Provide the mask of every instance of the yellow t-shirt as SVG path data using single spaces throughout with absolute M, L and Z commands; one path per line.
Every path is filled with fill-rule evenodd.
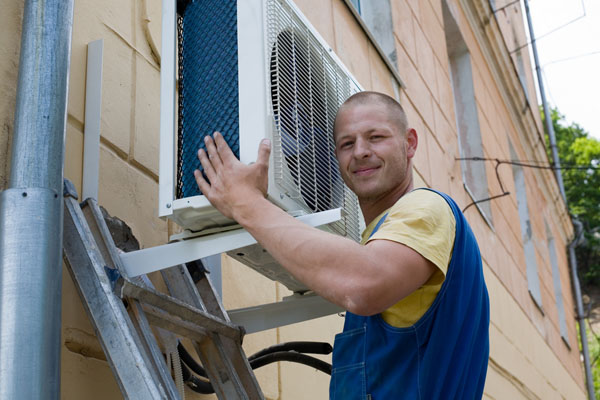
M 362 234 L 362 244 L 379 239 L 394 241 L 408 246 L 433 263 L 438 268 L 429 280 L 417 290 L 382 313 L 383 320 L 394 327 L 406 327 L 411 326 L 419 320 L 430 307 L 440 289 L 445 277 L 451 257 L 455 234 L 455 220 L 452 210 L 443 197 L 429 190 L 414 190 L 404 195 L 389 209 L 372 221 Z M 387 211 L 387 217 L 374 235 L 369 238 L 374 228 Z

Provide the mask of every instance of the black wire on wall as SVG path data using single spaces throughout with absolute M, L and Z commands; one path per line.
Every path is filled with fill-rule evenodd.
M 497 195 L 471 202 L 462 210 L 463 214 L 469 207 L 476 204 L 489 201 L 509 195 L 511 193 L 505 189 L 499 174 L 498 169 L 501 164 L 506 164 L 529 168 L 551 170 L 590 170 L 594 171 L 600 169 L 598 166 L 592 165 L 562 165 L 560 168 L 546 162 L 531 160 L 508 160 L 496 158 L 474 157 L 465 157 L 463 158 L 455 158 L 456 161 L 472 161 L 495 162 L 495 174 L 502 193 Z

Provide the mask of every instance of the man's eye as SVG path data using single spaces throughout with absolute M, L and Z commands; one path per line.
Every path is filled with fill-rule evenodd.
M 344 142 L 340 144 L 340 148 L 345 149 L 350 148 L 352 146 L 353 142 Z

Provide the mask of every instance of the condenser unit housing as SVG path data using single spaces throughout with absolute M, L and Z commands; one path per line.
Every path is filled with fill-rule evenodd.
M 198 190 L 192 171 L 201 168 L 197 156 L 198 149 L 204 146 L 204 136 L 220 131 L 238 158 L 245 163 L 255 162 L 260 141 L 264 138 L 272 139 L 268 199 L 295 217 L 342 207 L 342 219 L 327 226 L 327 230 L 359 241 L 362 219 L 356 196 L 343 184 L 334 155 L 333 124 L 336 112 L 343 101 L 362 89 L 330 48 L 291 1 L 279 0 L 200 1 L 179 2 L 177 13 L 177 33 L 172 45 L 178 68 L 168 65 L 164 53 L 161 71 L 161 141 L 159 215 L 171 219 L 190 232 L 204 234 L 232 229 L 236 224 L 219 213 Z

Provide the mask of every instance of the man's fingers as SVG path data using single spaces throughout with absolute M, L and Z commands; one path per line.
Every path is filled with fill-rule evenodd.
M 216 173 L 213 167 L 211 159 L 209 159 L 207 154 L 205 150 L 203 149 L 199 149 L 198 153 L 198 157 L 206 175 L 210 181 L 213 181 L 216 175 L 215 176 Z
M 271 150 L 271 143 L 269 139 L 263 139 L 260 144 L 258 152 L 257 161 L 256 163 L 267 167 L 268 169 L 269 162 L 269 158 Z
M 222 161 L 218 150 L 217 149 L 213 140 L 210 136 L 205 136 L 204 140 L 207 151 L 209 157 L 213 167 L 214 167 L 217 171 L 222 164 Z
M 226 163 L 230 162 L 235 159 L 237 159 L 231 150 L 229 146 L 220 132 L 215 132 L 213 136 L 214 136 L 214 141 L 216 145 L 217 152 L 218 152 L 221 158 L 222 162 Z
M 194 172 L 194 176 L 198 186 L 201 192 L 206 195 L 210 189 L 210 185 L 204 178 L 199 170 L 195 170 Z

